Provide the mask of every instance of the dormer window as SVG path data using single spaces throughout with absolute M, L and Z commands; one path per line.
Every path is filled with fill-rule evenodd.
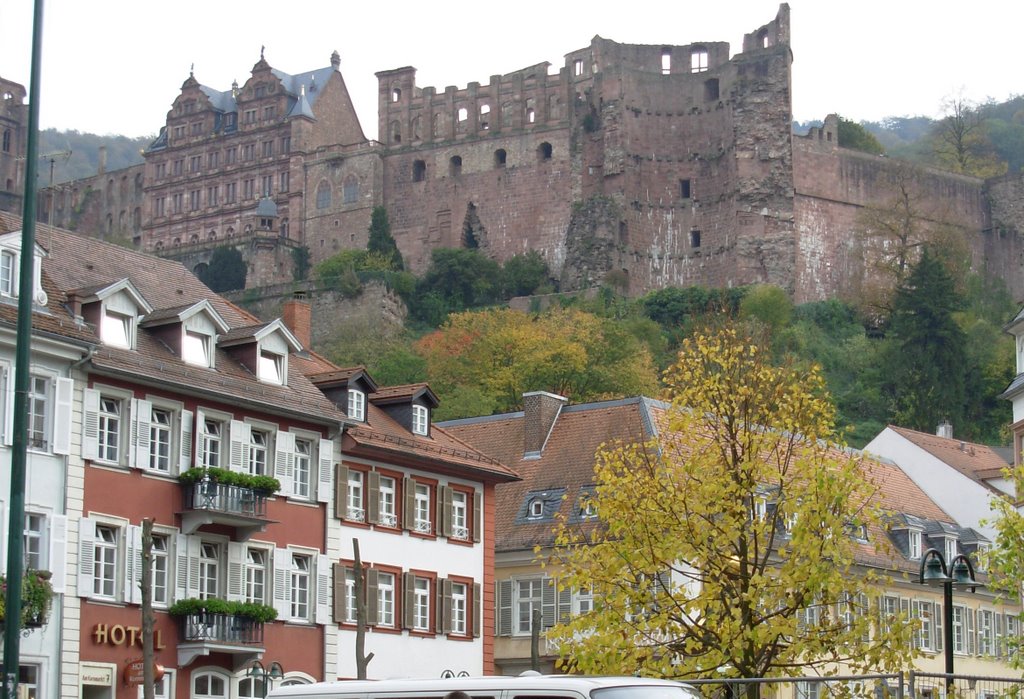
M 0 253 L 0 294 L 12 297 L 16 295 L 16 279 L 17 255 L 13 252 L 9 250 L 2 250 Z
M 208 335 L 196 331 L 186 330 L 183 338 L 182 349 L 182 357 L 186 363 L 209 368 L 211 365 L 211 352 L 212 338 Z
M 421 405 L 412 405 L 412 433 L 419 435 L 428 435 L 429 417 L 427 408 Z
M 596 517 L 597 513 L 596 510 L 596 506 L 593 500 L 589 498 L 583 500 L 580 511 L 581 518 L 588 519 Z
M 129 349 L 134 348 L 135 328 L 135 318 L 129 315 L 105 309 L 101 319 L 100 333 L 103 343 Z
M 261 350 L 258 365 L 258 378 L 263 381 L 279 384 L 284 384 L 284 356 L 267 350 Z
M 958 554 L 958 543 L 956 538 L 948 537 L 945 540 L 945 560 L 950 563 Z
M 540 498 L 536 498 L 531 500 L 528 507 L 528 517 L 531 519 L 538 519 L 543 517 L 544 511 L 544 501 Z
M 921 532 L 916 530 L 908 530 L 908 557 L 911 559 L 919 559 L 922 554 L 922 541 Z
M 366 397 L 364 392 L 353 388 L 348 388 L 347 407 L 348 405 L 347 413 L 350 418 L 361 422 L 365 420 L 365 405 Z

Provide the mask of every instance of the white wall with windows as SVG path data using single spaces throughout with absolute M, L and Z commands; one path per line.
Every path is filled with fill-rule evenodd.
M 371 677 L 406 676 L 439 676 L 444 669 L 476 675 L 483 673 L 483 635 L 493 632 L 482 625 L 484 568 L 484 544 L 474 541 L 479 526 L 474 516 L 475 508 L 483 509 L 483 485 L 472 481 L 366 461 L 345 458 L 339 471 L 343 478 L 335 492 L 340 501 L 343 520 L 331 515 L 328 527 L 329 558 L 350 564 L 353 559 L 353 537 L 359 538 L 362 563 L 367 566 L 368 612 L 374 625 L 366 637 L 366 651 L 376 653 L 368 669 Z M 357 676 L 352 645 L 346 634 L 354 637 L 354 625 L 342 623 L 334 640 L 335 675 L 343 679 Z M 348 576 L 343 607 L 354 620 L 352 579 Z

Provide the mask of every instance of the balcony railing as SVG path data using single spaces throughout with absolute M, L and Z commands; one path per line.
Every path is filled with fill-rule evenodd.
M 263 644 L 264 623 L 247 617 L 207 612 L 202 612 L 182 616 L 182 642 L 198 642 L 233 645 L 259 645 Z
M 199 527 L 209 524 L 220 524 L 235 527 L 239 540 L 245 540 L 255 532 L 262 531 L 271 520 L 267 519 L 267 506 L 268 496 L 264 493 L 248 487 L 224 484 L 210 480 L 202 480 L 194 483 L 184 485 L 184 506 L 182 514 L 182 533 L 189 534 L 194 533 Z

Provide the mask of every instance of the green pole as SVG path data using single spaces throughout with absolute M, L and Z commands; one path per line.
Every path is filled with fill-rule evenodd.
M 10 483 L 6 602 L 3 662 L 4 677 L 3 686 L 3 699 L 16 699 L 19 677 L 23 563 L 24 500 L 27 447 L 27 414 L 30 379 L 30 352 L 34 282 L 34 263 L 37 175 L 39 95 L 41 57 L 43 0 L 35 0 L 34 4 L 28 126 L 23 208 L 17 329 L 15 357 L 15 387 L 13 429 L 13 447 Z

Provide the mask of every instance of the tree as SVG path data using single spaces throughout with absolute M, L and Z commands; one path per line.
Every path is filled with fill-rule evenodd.
M 952 315 L 964 305 L 947 270 L 926 246 L 920 259 L 896 294 L 889 336 L 890 343 L 887 370 L 889 383 L 887 389 L 891 402 L 893 419 L 902 426 L 930 432 L 943 420 L 948 419 L 955 425 L 962 425 L 967 395 L 965 377 L 968 373 L 967 338 Z
M 390 269 L 402 271 L 404 267 L 402 257 L 395 240 L 392 236 L 390 230 L 390 225 L 385 207 L 377 206 L 372 209 L 367 247 L 368 251 L 380 254 L 384 258 L 390 261 Z
M 218 293 L 245 288 L 245 283 L 247 272 L 247 266 L 240 251 L 234 247 L 222 246 L 214 250 L 207 268 L 200 275 L 200 280 L 214 292 Z
M 954 95 L 946 99 L 943 104 L 945 115 L 937 124 L 933 147 L 936 158 L 941 166 L 959 173 L 984 178 L 998 176 L 1006 173 L 1007 165 L 996 154 L 991 142 L 988 137 L 985 121 L 980 109 L 961 95 Z
M 771 366 L 768 351 L 742 331 L 729 327 L 708 334 L 698 333 L 684 341 L 677 363 L 665 373 L 672 402 L 657 424 L 658 436 L 650 442 L 610 445 L 598 452 L 592 501 L 599 525 L 584 527 L 566 522 L 558 533 L 555 558 L 565 564 L 564 586 L 590 589 L 603 603 L 552 631 L 572 670 L 588 674 L 637 674 L 674 678 L 783 676 L 843 661 L 853 671 L 891 672 L 903 667 L 910 655 L 910 625 L 901 617 L 879 627 L 867 641 L 875 616 L 868 608 L 884 575 L 855 567 L 859 543 L 849 533 L 869 531 L 877 551 L 886 551 L 877 490 L 862 462 L 834 442 L 833 413 L 818 370 Z
M 527 391 L 545 390 L 580 401 L 649 393 L 656 389 L 657 375 L 648 349 L 624 328 L 613 321 L 574 309 L 555 308 L 539 317 L 508 309 L 498 309 L 452 314 L 439 330 L 424 337 L 416 344 L 416 350 L 426 359 L 429 382 L 443 396 L 457 394 L 472 399 L 473 406 L 490 408 L 490 412 L 522 409 L 522 394 Z M 437 411 L 437 420 L 475 415 L 462 400 L 445 400 Z
M 877 155 L 885 154 L 885 149 L 875 136 L 862 125 L 839 116 L 838 123 L 838 142 L 841 147 L 857 150 Z
M 493 303 L 500 298 L 501 284 L 500 265 L 474 249 L 456 248 L 435 248 L 431 254 L 431 265 L 417 285 L 416 297 L 429 302 L 409 309 L 422 319 L 439 325 L 447 314 Z
M 550 271 L 544 258 L 534 249 L 523 255 L 515 255 L 504 263 L 502 270 L 502 284 L 505 297 L 524 296 L 539 293 L 548 293 L 554 290 L 551 285 Z
M 793 310 L 793 303 L 785 291 L 776 286 L 768 284 L 761 284 L 751 287 L 740 303 L 740 318 L 754 318 L 763 323 L 774 333 L 789 325 Z

